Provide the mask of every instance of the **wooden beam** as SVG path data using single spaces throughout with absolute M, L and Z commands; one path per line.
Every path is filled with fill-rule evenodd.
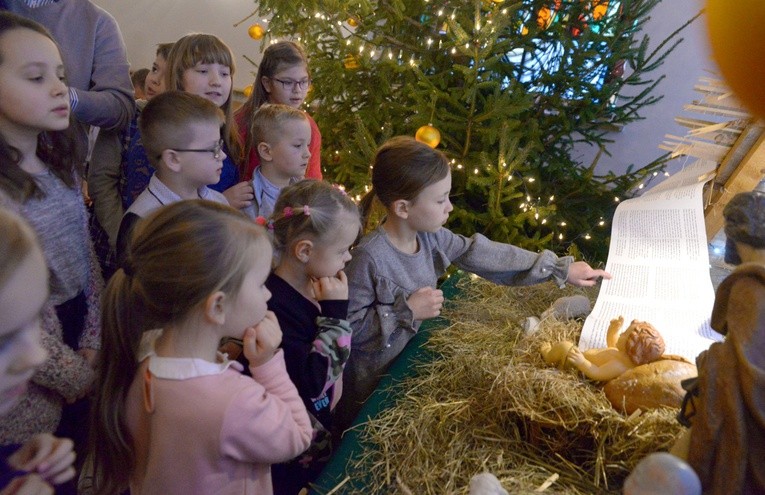
M 720 179 L 720 173 L 723 169 L 722 164 L 718 171 L 718 176 L 715 180 L 710 204 L 705 210 L 705 219 L 707 239 L 712 240 L 724 226 L 723 209 L 734 195 L 743 192 L 752 191 L 765 176 L 765 134 L 760 124 L 753 124 L 759 128 L 759 134 L 754 144 L 725 179 Z M 730 159 L 730 153 L 725 159 Z

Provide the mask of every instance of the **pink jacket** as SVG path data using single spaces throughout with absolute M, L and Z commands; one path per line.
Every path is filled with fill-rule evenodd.
M 286 461 L 302 453 L 310 444 L 312 429 L 308 415 L 299 396 L 286 371 L 283 354 L 280 350 L 269 362 L 251 370 L 253 378 L 242 375 L 237 368 L 238 363 L 213 363 L 197 359 L 162 358 L 152 355 L 143 360 L 128 395 L 128 426 L 133 438 L 136 457 L 136 469 L 131 478 L 130 490 L 132 495 L 167 494 L 272 494 L 270 464 Z

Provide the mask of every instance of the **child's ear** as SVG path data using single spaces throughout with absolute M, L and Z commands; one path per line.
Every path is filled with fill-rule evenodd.
M 403 219 L 407 219 L 409 211 L 410 206 L 410 202 L 404 199 L 400 199 L 395 201 L 391 205 L 393 214 Z
M 225 322 L 225 311 L 224 309 L 225 293 L 221 291 L 216 291 L 207 297 L 204 302 L 204 308 L 203 306 L 205 320 L 210 323 L 219 325 L 223 325 Z
M 261 79 L 261 83 L 265 92 L 268 94 L 270 94 L 272 90 L 272 82 L 270 78 L 264 75 Z
M 170 149 L 166 149 L 162 151 L 160 158 L 163 162 L 171 171 L 175 172 L 179 172 L 181 168 L 181 161 L 180 154 L 174 150 Z
M 260 142 L 257 146 L 257 152 L 261 160 L 266 161 L 271 161 L 272 159 L 271 151 L 271 147 L 268 143 L 264 142 Z
M 313 242 L 307 239 L 303 239 L 296 242 L 293 246 L 293 253 L 296 259 L 297 259 L 302 263 L 307 263 L 309 260 L 312 252 L 313 246 Z

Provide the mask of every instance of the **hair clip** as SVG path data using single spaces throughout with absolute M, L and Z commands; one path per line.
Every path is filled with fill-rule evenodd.
M 303 214 L 306 216 L 310 216 L 310 209 L 309 205 L 304 205 L 303 208 Z
M 269 220 L 262 216 L 259 216 L 254 219 L 255 223 L 262 226 L 266 228 L 270 231 L 274 230 L 273 222 Z
M 293 208 L 289 206 L 288 206 L 284 208 L 283 212 L 283 216 L 286 218 L 288 218 L 292 216 L 294 212 L 293 213 Z

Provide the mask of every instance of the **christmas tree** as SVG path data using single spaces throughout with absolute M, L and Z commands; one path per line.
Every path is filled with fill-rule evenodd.
M 652 93 L 662 76 L 652 76 L 678 42 L 682 27 L 652 50 L 641 31 L 652 9 L 661 0 L 546 0 L 525 0 L 516 4 L 499 0 L 312 0 L 297 2 L 258 0 L 254 16 L 262 16 L 250 29 L 265 31 L 266 40 L 297 39 L 308 51 L 313 82 L 307 107 L 322 130 L 322 160 L 325 178 L 344 185 L 356 197 L 369 187 L 369 166 L 376 147 L 392 135 L 414 135 L 443 151 L 453 163 L 453 201 L 455 208 L 448 227 L 467 236 L 478 231 L 497 241 L 511 243 L 533 250 L 546 248 L 582 256 L 592 261 L 606 260 L 609 222 L 618 201 L 634 192 L 644 181 L 659 172 L 663 159 L 637 167 L 631 165 L 624 175 L 595 175 L 595 163 L 579 164 L 570 155 L 578 142 L 588 142 L 608 154 L 608 133 L 640 118 L 640 109 L 662 98 Z

